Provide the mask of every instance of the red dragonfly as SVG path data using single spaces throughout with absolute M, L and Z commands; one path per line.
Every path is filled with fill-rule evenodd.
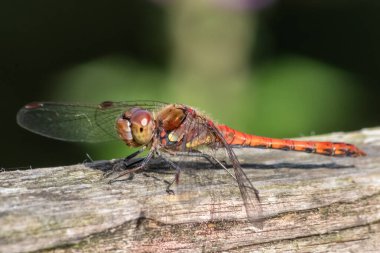
M 174 163 L 160 155 L 162 151 L 173 155 L 192 154 L 206 156 L 210 160 L 215 161 L 224 168 L 226 167 L 214 157 L 203 154 L 199 151 L 199 147 L 208 147 L 214 149 L 225 149 L 233 168 L 235 177 L 244 203 L 247 216 L 253 223 L 260 224 L 263 218 L 258 192 L 252 184 L 242 169 L 232 147 L 236 146 L 297 151 L 333 156 L 349 156 L 354 157 L 367 155 L 354 145 L 343 143 L 289 140 L 268 138 L 242 133 L 227 126 L 214 123 L 211 119 L 191 107 L 180 104 L 169 104 L 151 101 L 119 102 L 106 101 L 96 105 L 91 105 L 45 102 L 36 102 L 25 105 L 17 114 L 17 121 L 19 125 L 35 133 L 52 138 L 66 141 L 95 142 L 107 141 L 117 138 L 123 140 L 129 147 L 140 147 L 140 150 L 127 158 L 134 157 L 145 149 L 149 149 L 149 153 L 139 165 L 133 171 L 142 170 L 156 154 L 161 157 L 177 170 L 176 177 L 177 183 L 180 168 Z

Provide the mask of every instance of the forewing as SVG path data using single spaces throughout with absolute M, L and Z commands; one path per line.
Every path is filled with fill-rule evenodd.
M 19 125 L 33 132 L 47 137 L 65 141 L 86 142 L 100 142 L 118 139 L 116 128 L 116 120 L 122 113 L 132 107 L 141 107 L 150 110 L 155 110 L 165 105 L 164 103 L 151 101 L 119 102 L 112 102 L 108 101 L 97 105 L 88 105 L 69 103 L 37 102 L 29 104 L 20 109 L 17 115 L 17 121 Z

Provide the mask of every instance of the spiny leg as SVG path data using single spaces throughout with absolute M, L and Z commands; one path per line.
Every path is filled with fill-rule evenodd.
M 143 152 L 146 148 L 147 147 L 144 147 L 131 154 L 124 159 L 124 162 L 128 162 L 130 160 Z
M 209 155 L 205 154 L 198 150 L 192 150 L 191 152 L 179 151 L 173 152 L 167 151 L 167 153 L 173 156 L 177 156 L 192 157 L 200 157 L 205 159 L 211 164 L 214 166 L 219 165 L 220 162 L 219 161 L 215 163 L 214 162 L 216 159 L 213 157 Z
M 110 180 L 108 183 L 112 183 L 119 180 L 116 180 L 128 174 L 133 175 L 131 174 L 137 171 L 142 170 L 143 170 L 150 161 L 153 156 L 153 154 L 156 152 L 153 150 L 148 153 L 148 154 L 143 160 L 139 166 L 132 169 L 128 169 L 128 170 L 120 174 L 116 177 Z
M 125 158 L 121 161 L 114 165 L 112 169 L 108 172 L 103 175 L 104 178 L 108 178 L 111 175 L 117 171 L 125 170 L 126 169 L 130 168 L 135 165 L 142 162 L 146 158 L 139 158 L 131 163 L 129 163 L 131 160 L 140 154 L 145 150 L 145 147 L 144 147 L 131 154 Z
M 228 172 L 229 175 L 235 180 L 236 180 L 235 176 L 231 173 L 223 163 L 216 158 L 210 155 L 203 153 L 198 150 L 196 151 L 198 152 L 177 152 L 173 155 L 179 156 L 192 157 L 201 157 L 205 159 L 213 165 L 218 165 Z
M 171 182 L 165 181 L 168 185 L 166 188 L 166 192 L 169 194 L 174 194 L 174 191 L 169 188 L 174 184 L 174 182 L 178 183 L 179 179 L 180 169 L 181 171 L 180 167 L 173 162 L 169 159 L 165 157 L 159 153 L 157 151 L 157 155 L 167 163 L 169 164 L 169 166 L 176 170 L 175 176 L 173 180 Z
M 136 160 L 130 163 L 129 162 L 134 158 L 143 152 L 146 148 L 145 145 L 144 147 L 133 153 L 128 156 L 127 157 L 123 159 L 123 164 L 125 167 L 126 168 L 131 167 L 136 164 L 143 162 L 146 159 L 144 158 L 139 158 Z
M 197 152 L 181 152 L 169 153 L 169 154 L 177 156 L 192 157 L 201 157 L 205 159 L 213 165 L 218 165 L 228 172 L 228 174 L 236 181 L 237 181 L 236 177 L 229 171 L 223 163 L 214 157 L 210 155 L 201 152 L 197 150 L 195 151 Z M 168 183 L 167 192 L 170 193 L 175 193 L 170 188 L 174 183 L 174 182 L 178 183 L 179 181 L 179 177 L 181 168 L 170 160 L 159 153 L 157 152 L 158 156 L 160 157 L 166 162 L 173 168 L 177 171 L 175 177 L 172 182 Z

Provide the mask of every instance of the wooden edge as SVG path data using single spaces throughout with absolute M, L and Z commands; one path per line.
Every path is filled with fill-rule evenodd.
M 165 191 L 166 181 L 173 180 L 173 173 L 160 163 L 153 163 L 147 172 L 137 174 L 133 179 L 110 184 L 103 177 L 103 171 L 110 168 L 110 163 L 102 162 L 61 167 L 0 172 L 0 252 L 23 252 L 43 250 L 98 252 L 118 250 L 139 252 L 202 251 L 287 251 L 314 252 L 339 251 L 366 252 L 379 250 L 380 224 L 380 127 L 349 133 L 335 133 L 319 137 L 324 140 L 352 142 L 365 150 L 369 156 L 361 158 L 334 158 L 300 153 L 251 149 L 235 150 L 248 177 L 259 191 L 265 219 L 263 229 L 259 229 L 247 221 L 238 188 L 225 170 L 212 168 L 204 163 L 192 173 L 182 173 L 180 184 L 174 188 L 175 195 L 170 195 Z M 199 179 L 209 180 L 206 184 L 199 183 Z

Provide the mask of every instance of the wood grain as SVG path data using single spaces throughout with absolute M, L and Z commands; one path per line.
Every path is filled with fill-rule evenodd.
M 61 167 L 32 169 L 19 171 L 4 171 L 0 173 L 0 252 L 26 252 L 30 251 L 79 252 L 129 251 L 138 252 L 212 252 L 219 251 L 242 252 L 367 252 L 380 250 L 380 127 L 349 133 L 336 133 L 307 139 L 342 141 L 356 144 L 369 154 L 365 158 L 337 158 L 292 152 L 251 149 L 240 149 L 236 150 L 245 172 L 259 191 L 265 217 L 264 228 L 260 230 L 247 221 L 237 185 L 226 171 L 204 162 L 187 161 L 177 159 L 183 169 L 180 178 L 180 183 L 172 188 L 175 194 L 166 193 L 167 181 L 172 181 L 174 173 L 159 161 L 152 163 L 147 171 L 136 174 L 133 178 L 109 184 L 103 173 L 118 161 L 105 161 Z M 224 154 L 215 154 L 222 160 Z

